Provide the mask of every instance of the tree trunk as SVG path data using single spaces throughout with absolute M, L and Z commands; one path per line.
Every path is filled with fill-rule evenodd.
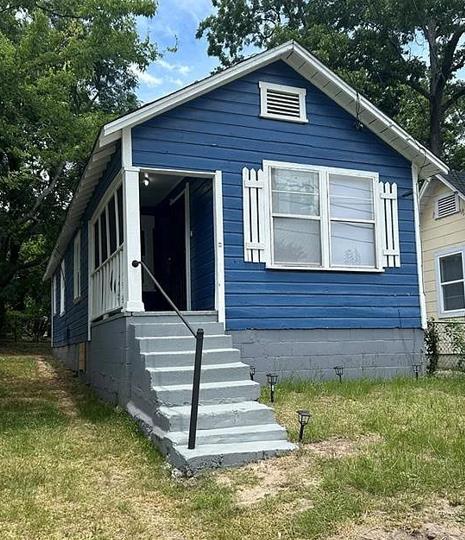
M 443 149 L 442 128 L 443 113 L 442 110 L 442 96 L 432 95 L 430 99 L 430 113 L 429 146 L 432 152 L 439 157 L 441 157 Z

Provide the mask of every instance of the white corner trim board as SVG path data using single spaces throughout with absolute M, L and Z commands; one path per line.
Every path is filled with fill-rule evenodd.
M 416 256 L 418 280 L 419 296 L 421 319 L 421 323 L 422 329 L 426 329 L 427 325 L 427 319 L 426 302 L 424 290 L 422 256 L 422 248 L 420 232 L 420 200 L 418 186 L 418 182 L 419 178 L 418 173 L 418 167 L 412 163 L 411 169 L 412 173 L 412 184 L 413 194 L 414 214 L 415 234 Z

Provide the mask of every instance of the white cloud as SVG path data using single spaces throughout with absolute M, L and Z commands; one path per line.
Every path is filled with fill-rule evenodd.
M 140 82 L 150 87 L 155 87 L 160 85 L 164 82 L 163 79 L 155 76 L 146 71 L 142 71 L 135 65 L 131 65 L 131 71 L 136 75 Z
M 184 75 L 188 74 L 191 70 L 190 66 L 171 63 L 163 59 L 161 59 L 157 61 L 157 65 L 158 65 L 162 68 L 170 71 L 174 71 L 182 75 Z
M 171 78 L 170 77 L 169 82 L 175 85 L 180 87 L 184 85 L 185 84 L 184 81 L 179 78 Z

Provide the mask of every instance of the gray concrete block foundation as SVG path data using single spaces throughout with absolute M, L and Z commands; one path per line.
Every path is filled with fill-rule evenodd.
M 279 374 L 281 379 L 298 378 L 302 379 L 327 380 L 336 378 L 334 366 L 339 365 L 344 366 L 344 378 L 390 378 L 402 375 L 412 375 L 414 364 L 422 362 L 422 351 L 424 334 L 422 329 L 317 329 L 285 330 L 250 330 L 229 332 L 233 339 L 233 346 L 241 351 L 241 361 L 256 367 L 256 380 L 262 383 L 266 381 L 266 373 L 271 371 Z

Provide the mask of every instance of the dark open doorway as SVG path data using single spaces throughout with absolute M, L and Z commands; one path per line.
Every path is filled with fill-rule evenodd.
M 213 208 L 213 187 L 212 180 L 208 178 L 195 178 L 164 174 L 152 174 L 141 178 L 140 194 L 141 210 L 141 245 L 142 259 L 151 270 L 164 289 L 180 310 L 215 310 L 215 266 Z M 154 285 L 147 274 L 142 272 L 142 296 L 146 311 L 171 311 L 172 309 Z

